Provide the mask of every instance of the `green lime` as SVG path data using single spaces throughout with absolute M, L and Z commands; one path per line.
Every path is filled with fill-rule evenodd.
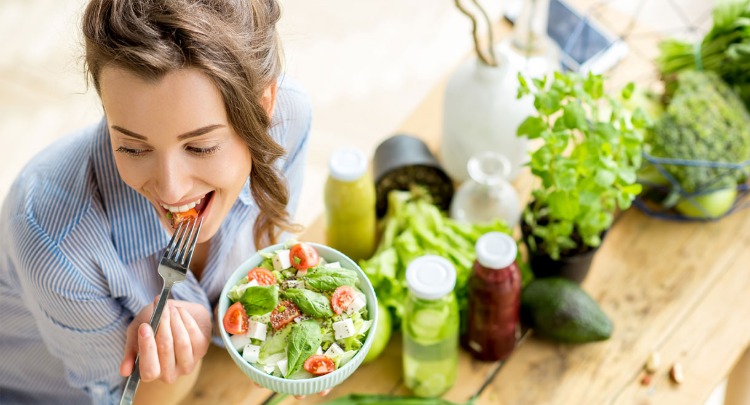
M 391 337 L 392 325 L 391 316 L 389 310 L 379 302 L 378 305 L 378 321 L 376 327 L 374 341 L 363 362 L 367 363 L 372 361 L 379 357 L 387 345 Z

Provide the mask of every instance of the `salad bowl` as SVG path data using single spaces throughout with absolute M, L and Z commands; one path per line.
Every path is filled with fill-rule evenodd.
M 364 294 L 366 311 L 370 325 L 360 349 L 345 364 L 326 374 L 309 378 L 294 379 L 278 376 L 278 367 L 274 374 L 256 364 L 252 364 L 245 359 L 232 341 L 232 334 L 228 332 L 222 321 L 233 303 L 229 297 L 231 290 L 248 277 L 248 272 L 259 266 L 275 252 L 286 249 L 290 245 L 282 243 L 270 246 L 258 251 L 238 267 L 228 279 L 220 295 L 218 306 L 218 314 L 220 333 L 226 349 L 232 359 L 244 374 L 257 383 L 266 388 L 275 392 L 293 395 L 308 395 L 321 392 L 338 385 L 351 375 L 361 364 L 365 358 L 372 344 L 376 334 L 375 330 L 378 318 L 377 299 L 373 288 L 366 275 L 356 263 L 344 254 L 330 247 L 321 244 L 305 242 L 316 250 L 321 259 L 328 263 L 338 262 L 342 268 L 353 270 L 357 276 L 357 288 Z

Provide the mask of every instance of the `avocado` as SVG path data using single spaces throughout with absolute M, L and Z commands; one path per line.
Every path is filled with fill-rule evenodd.
M 521 302 L 521 318 L 522 322 L 533 329 L 535 334 L 558 342 L 569 343 L 582 343 L 605 340 L 611 336 L 613 326 L 611 321 L 594 300 L 575 283 L 563 278 L 544 278 L 532 280 L 522 291 Z

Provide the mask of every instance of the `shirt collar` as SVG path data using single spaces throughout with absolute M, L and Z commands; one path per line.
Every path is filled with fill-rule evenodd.
M 114 246 L 122 260 L 127 264 L 150 256 L 157 253 L 166 246 L 169 241 L 169 235 L 162 226 L 153 207 L 147 199 L 135 191 L 122 181 L 115 163 L 106 118 L 102 120 L 96 132 L 92 160 L 97 181 L 101 195 L 103 206 L 109 221 L 111 235 Z
M 250 184 L 250 178 L 248 178 L 240 193 L 238 197 L 239 201 L 246 205 L 250 207 L 254 206 L 254 200 L 251 193 Z

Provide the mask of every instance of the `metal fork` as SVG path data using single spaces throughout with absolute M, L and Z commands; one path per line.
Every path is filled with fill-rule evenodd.
M 200 219 L 194 218 L 181 222 L 176 229 L 158 266 L 158 272 L 164 282 L 159 299 L 149 323 L 155 335 L 158 329 L 164 307 L 174 284 L 184 281 L 197 241 L 203 220 L 202 216 Z M 127 381 L 121 400 L 120 405 L 131 405 L 140 381 L 139 354 L 135 361 L 132 372 Z

